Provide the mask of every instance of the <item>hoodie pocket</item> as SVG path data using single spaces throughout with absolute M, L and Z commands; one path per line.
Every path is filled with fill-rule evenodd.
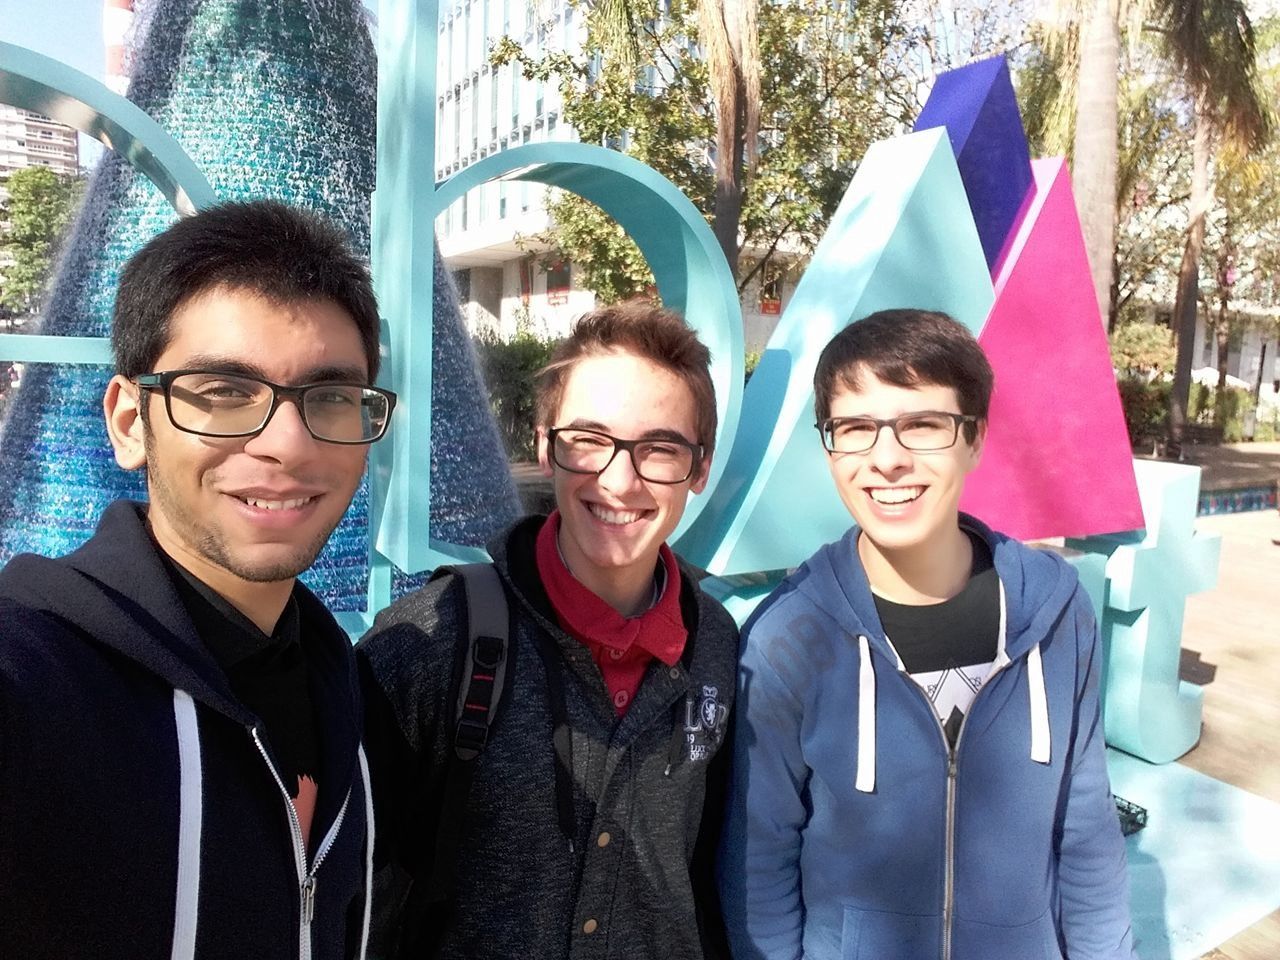
M 1038 918 L 1028 923 L 1009 926 L 957 919 L 954 938 L 957 955 L 964 956 L 975 954 L 991 960 L 1064 960 L 1059 948 L 1055 926 L 1051 912 L 1047 911 Z
M 940 955 L 940 917 L 936 915 L 918 915 L 861 909 L 847 905 L 844 909 L 841 948 L 841 960 L 917 960 Z

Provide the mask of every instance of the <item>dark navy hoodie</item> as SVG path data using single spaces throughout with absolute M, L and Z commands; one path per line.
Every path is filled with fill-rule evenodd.
M 71 555 L 55 560 L 29 555 L 17 556 L 0 573 L 0 957 L 43 958 L 335 958 L 362 955 L 367 921 L 365 898 L 371 843 L 363 754 L 359 749 L 360 704 L 349 641 L 317 598 L 296 585 L 313 702 L 322 725 L 319 791 L 308 851 L 302 852 L 293 815 L 260 721 L 232 696 L 224 675 L 204 648 L 145 526 L 145 506 L 122 501 L 107 508 L 93 538 Z

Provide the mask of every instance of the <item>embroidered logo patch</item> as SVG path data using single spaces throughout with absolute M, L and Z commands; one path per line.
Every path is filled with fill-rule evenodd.
M 723 740 L 728 716 L 728 707 L 720 701 L 718 687 L 704 684 L 698 691 L 692 692 L 686 697 L 684 730 L 688 747 L 688 758 L 692 761 L 708 761 Z

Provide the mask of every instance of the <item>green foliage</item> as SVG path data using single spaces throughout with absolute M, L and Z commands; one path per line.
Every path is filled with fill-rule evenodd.
M 8 222 L 0 248 L 12 261 L 0 272 L 0 308 L 15 314 L 34 312 L 38 308 L 55 263 L 61 237 L 77 206 L 83 190 L 84 178 L 62 176 L 42 166 L 33 166 L 12 172 L 3 185 L 9 196 L 0 213 L 0 219 Z
M 1067 58 L 1063 42 L 1054 42 L 1040 30 L 1013 77 L 1031 156 L 1070 156 L 1074 133 L 1075 111 L 1071 99 L 1072 85 L 1066 82 Z M 1067 41 L 1075 42 L 1074 30 Z
M 1153 442 L 1155 438 L 1161 437 L 1166 433 L 1170 382 L 1160 380 L 1149 382 L 1143 378 L 1121 377 L 1117 384 L 1131 445 L 1135 447 Z
M 489 390 L 491 407 L 509 458 L 516 461 L 528 461 L 536 458 L 534 381 L 537 371 L 547 364 L 557 341 L 541 339 L 529 332 L 521 331 L 509 341 L 504 341 L 493 332 L 485 332 L 473 338 Z
M 917 36 L 892 0 L 876 0 L 837 6 L 825 0 L 762 0 L 758 16 L 762 69 L 759 159 L 745 169 L 740 248 L 752 252 L 741 264 L 740 290 L 769 267 L 781 247 L 803 259 L 815 248 L 869 144 L 899 131 L 915 114 Z M 698 54 L 697 8 L 690 0 L 675 0 L 660 19 L 655 5 L 638 38 L 636 65 L 608 59 L 596 67 L 558 52 L 534 59 L 508 37 L 493 47 L 492 63 L 518 62 L 527 77 L 558 84 L 563 100 L 563 119 L 577 130 L 581 141 L 619 148 L 657 170 L 677 185 L 709 220 L 713 212 L 715 118 L 706 65 Z M 646 292 L 654 281 L 636 246 L 597 207 L 566 193 L 549 203 L 554 226 L 536 239 L 552 247 L 545 260 L 570 259 L 582 269 L 583 284 L 607 304 Z M 586 49 L 600 49 L 590 36 Z
M 1250 390 L 1234 387 L 1227 387 L 1223 394 L 1223 410 L 1215 410 L 1216 386 L 1192 382 L 1188 410 L 1188 423 L 1221 426 L 1224 442 L 1240 442 L 1244 433 L 1243 424 L 1245 411 L 1253 406 L 1253 396 Z
M 1110 336 L 1110 350 L 1113 367 L 1122 375 L 1130 377 L 1173 370 L 1175 351 L 1172 329 L 1154 324 L 1139 322 L 1117 324 Z
M 1135 447 L 1150 444 L 1167 433 L 1171 384 L 1168 380 L 1149 381 L 1139 377 L 1122 376 L 1117 383 L 1131 444 Z M 1239 388 L 1228 388 L 1224 395 L 1224 408 L 1220 417 L 1215 417 L 1215 387 L 1192 383 L 1188 410 L 1188 423 L 1204 426 L 1221 425 L 1225 442 L 1237 442 L 1243 439 L 1244 413 L 1253 406 L 1252 392 Z M 1263 439 L 1261 425 L 1254 439 Z

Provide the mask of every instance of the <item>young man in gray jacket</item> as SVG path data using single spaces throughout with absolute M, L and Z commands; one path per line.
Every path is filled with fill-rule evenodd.
M 368 700 L 367 734 L 373 774 L 384 891 L 382 940 L 398 943 L 401 956 L 482 959 L 515 957 L 692 960 L 725 955 L 712 864 L 721 813 L 722 750 L 735 683 L 737 631 L 726 611 L 699 590 L 696 577 L 666 546 L 691 494 L 705 487 L 717 422 L 708 351 L 679 317 L 651 306 L 606 308 L 583 317 L 541 376 L 538 397 L 538 448 L 541 467 L 554 481 L 556 511 L 522 520 L 490 547 L 510 609 L 510 644 L 503 694 L 461 802 L 446 797 L 459 789 L 455 706 L 468 625 L 464 582 L 447 575 L 385 610 L 357 651 Z

